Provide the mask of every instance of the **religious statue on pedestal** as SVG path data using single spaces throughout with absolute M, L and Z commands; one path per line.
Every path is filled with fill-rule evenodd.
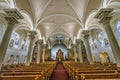
M 64 60 L 63 53 L 61 49 L 59 49 L 57 53 L 56 51 L 56 60 L 60 61 L 63 60 Z

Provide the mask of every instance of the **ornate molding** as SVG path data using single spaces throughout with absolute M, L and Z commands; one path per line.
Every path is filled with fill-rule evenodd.
M 43 44 L 43 40 L 41 39 L 36 42 L 39 43 L 41 46 Z
M 9 24 L 14 24 L 19 22 L 16 20 L 20 19 L 23 19 L 24 18 L 21 14 L 17 9 L 6 9 L 4 10 L 6 14 L 5 20 L 6 19 L 7 20 Z
M 38 33 L 35 31 L 29 31 L 29 35 L 30 39 L 34 40 L 33 39 L 36 37 L 34 36 Z
M 17 19 L 13 17 L 8 16 L 4 18 L 8 21 L 8 24 L 14 24 L 18 23 Z
M 105 26 L 108 22 L 109 24 L 109 20 L 110 21 L 112 17 L 111 18 L 110 14 L 113 10 L 113 8 L 103 8 L 96 14 L 95 18 L 100 19 L 100 21 L 99 22 L 104 24 Z
M 79 44 L 83 42 L 81 39 L 76 39 L 76 43 Z
M 88 39 L 90 35 L 89 32 L 91 31 L 87 30 L 85 30 L 82 32 L 83 36 L 84 39 Z
M 8 17 L 9 16 L 16 18 L 18 20 L 19 19 L 23 19 L 24 18 L 21 14 L 17 9 L 6 9 L 4 10 Z

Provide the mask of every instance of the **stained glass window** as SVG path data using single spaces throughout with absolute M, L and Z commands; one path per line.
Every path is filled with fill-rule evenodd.
M 107 36 L 105 32 L 100 32 L 98 35 L 98 43 L 101 47 L 105 47 L 109 45 L 109 42 Z
M 120 22 L 119 20 L 116 24 L 116 30 L 117 38 L 118 36 L 120 40 Z
M 19 48 L 20 42 L 20 36 L 15 32 L 13 32 L 11 36 L 10 42 L 9 45 L 10 47 Z
M 116 27 L 115 31 L 116 37 L 118 41 L 118 42 L 120 46 L 120 20 L 118 21 L 117 22 L 115 26 Z

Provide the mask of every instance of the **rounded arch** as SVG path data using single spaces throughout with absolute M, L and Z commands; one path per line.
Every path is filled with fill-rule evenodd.
M 87 30 L 93 22 L 94 20 L 91 19 L 96 19 L 94 17 L 96 14 L 98 10 L 99 9 L 96 9 L 91 11 L 86 19 L 85 26 L 86 31 Z
M 60 49 L 62 53 L 63 52 L 64 53 L 60 56 L 64 58 L 64 61 L 68 56 L 68 50 L 65 44 L 54 44 L 51 50 L 51 57 L 53 60 L 57 60 L 57 53 Z
M 109 4 L 110 4 L 112 0 L 102 0 L 101 3 L 101 8 L 107 8 Z
M 112 20 L 110 22 L 111 27 L 114 31 L 115 29 L 115 24 L 118 23 L 116 22 L 120 20 L 120 15 L 117 15 L 113 16 Z
M 20 10 L 20 11 L 24 18 L 23 20 L 25 21 L 25 25 L 26 23 L 30 28 L 32 31 L 34 29 L 33 22 L 33 21 L 29 13 L 25 10 Z
M 8 25 L 7 22 L 4 17 L 5 17 L 5 14 L 4 13 L 0 11 L 0 22 L 4 24 L 5 27 Z
M 83 30 L 88 30 L 90 26 L 91 27 L 91 26 L 95 26 L 96 25 L 99 26 L 96 24 L 96 22 L 93 22 L 94 20 L 91 19 L 94 19 L 94 17 L 96 14 L 98 10 L 98 9 L 95 9 L 91 11 L 87 17 L 85 22 L 85 25 L 84 25 L 85 27 L 82 27 L 82 29 L 80 28 L 77 35 L 77 38 L 80 38 L 81 35 L 81 33 Z M 91 20 L 92 20 L 92 21 Z M 95 27 L 94 27 L 95 28 Z
M 51 48 L 56 44 L 58 43 L 54 42 L 51 44 Z M 67 43 L 65 42 L 62 43 L 63 44 L 68 48 Z M 60 43 L 60 44 L 61 44 L 61 43 Z
M 42 37 L 39 29 L 36 30 L 38 38 L 38 39 L 42 39 Z
M 7 0 L 4 1 L 6 2 L 0 2 L 0 7 L 5 9 L 6 8 L 10 8 L 10 5 L 9 5 Z
M 18 30 L 19 29 L 23 29 L 30 30 L 30 26 L 29 28 L 27 24 L 19 24 L 15 26 L 14 31 Z
M 91 24 L 89 28 L 88 26 L 88 30 L 95 29 L 99 29 L 104 30 L 104 27 L 103 29 L 102 25 L 95 23 L 97 24 Z
M 113 31 L 117 41 L 118 41 L 119 47 L 120 45 L 120 35 L 119 37 L 120 33 L 120 26 L 119 28 L 120 24 L 120 15 L 115 15 L 117 16 L 114 16 L 110 22 L 111 27 Z
M 62 16 L 70 18 L 77 22 L 80 26 L 82 25 L 79 20 L 72 16 L 65 14 L 52 14 L 50 15 L 49 15 L 43 18 L 38 20 L 36 28 L 37 27 L 38 27 L 39 24 L 45 20 L 52 17 L 57 16 Z

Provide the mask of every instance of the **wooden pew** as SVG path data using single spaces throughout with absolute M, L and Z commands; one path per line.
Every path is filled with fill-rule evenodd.
M 45 63 L 37 64 L 33 64 L 29 66 L 13 66 L 13 65 L 8 67 L 8 69 L 0 71 L 0 80 L 48 80 L 52 73 L 52 72 L 56 65 L 56 62 L 47 62 Z
M 99 73 L 97 74 L 80 74 L 76 75 L 75 80 L 80 80 L 93 79 L 119 79 L 120 77 L 119 78 L 118 74 L 114 73 Z
M 16 76 L 0 76 L 0 80 L 45 80 L 40 76 L 42 75 L 20 75 Z
M 86 78 L 91 75 L 94 76 L 96 73 L 97 75 L 96 76 L 100 74 L 100 76 L 103 76 L 103 80 L 105 76 L 108 76 L 105 78 L 109 78 L 109 77 L 113 79 L 114 77 L 115 79 L 120 77 L 120 73 L 119 75 L 120 71 L 118 71 L 118 69 L 115 64 L 112 65 L 111 63 L 110 65 L 108 64 L 103 65 L 96 63 L 98 64 L 93 64 L 93 65 L 86 63 L 81 63 L 83 64 L 76 62 L 63 62 L 64 66 L 69 74 L 69 75 L 71 78 L 73 80 L 77 79 L 78 76 L 76 75 L 80 75 L 79 76 L 80 79 L 78 80 L 82 80 L 81 79 L 80 77 L 83 76 L 81 77 L 86 77 Z M 110 75 L 106 75 L 107 74 L 108 74 Z M 92 79 L 95 77 L 91 78 Z M 82 75 L 83 74 L 85 75 Z M 99 80 L 99 77 L 98 78 Z

